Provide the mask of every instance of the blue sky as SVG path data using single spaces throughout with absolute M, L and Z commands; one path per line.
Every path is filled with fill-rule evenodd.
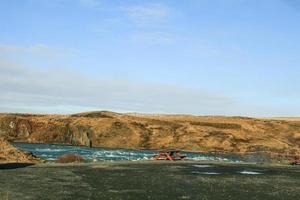
M 108 110 L 124 112 L 165 113 L 180 113 L 202 115 L 284 116 L 300 116 L 300 67 L 300 3 L 296 0 L 155 0 L 5 0 L 0 0 L 0 112 L 70 113 L 93 110 Z

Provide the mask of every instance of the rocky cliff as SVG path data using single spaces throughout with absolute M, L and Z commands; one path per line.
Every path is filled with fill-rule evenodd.
M 130 114 L 121 114 L 109 112 L 91 112 L 72 115 L 39 115 L 17 114 L 0 114 L 0 137 L 4 137 L 8 140 L 13 141 L 19 141 L 33 143 L 57 143 L 75 145 L 82 145 L 94 147 L 140 148 L 176 148 L 194 151 L 218 151 L 240 153 L 263 151 L 285 153 L 300 153 L 300 120 L 294 119 L 260 119 L 237 117 L 197 116 L 173 115 L 152 115 Z

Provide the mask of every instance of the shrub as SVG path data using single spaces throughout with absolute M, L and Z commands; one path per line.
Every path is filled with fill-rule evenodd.
M 73 154 L 66 154 L 59 157 L 56 162 L 59 163 L 80 163 L 85 162 L 84 158 L 80 155 L 72 153 Z

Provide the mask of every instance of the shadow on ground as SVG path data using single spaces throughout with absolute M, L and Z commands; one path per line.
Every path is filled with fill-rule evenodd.
M 6 163 L 4 164 L 0 164 L 0 170 L 7 170 L 14 169 L 23 168 L 34 165 L 35 164 L 29 163 Z

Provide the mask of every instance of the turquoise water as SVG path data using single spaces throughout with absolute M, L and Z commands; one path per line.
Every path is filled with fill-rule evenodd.
M 112 161 L 117 160 L 149 160 L 153 155 L 158 153 L 158 151 L 152 150 L 137 150 L 119 149 L 97 148 L 93 148 L 61 145 L 41 144 L 16 143 L 13 145 L 20 149 L 31 152 L 36 156 L 49 161 L 54 161 L 60 156 L 69 153 L 76 153 L 82 155 L 85 159 L 89 161 L 94 160 Z M 187 159 L 194 160 L 210 160 L 231 161 L 235 162 L 242 161 L 241 157 L 233 155 L 224 155 L 208 154 L 185 152 L 181 152 L 187 156 Z

